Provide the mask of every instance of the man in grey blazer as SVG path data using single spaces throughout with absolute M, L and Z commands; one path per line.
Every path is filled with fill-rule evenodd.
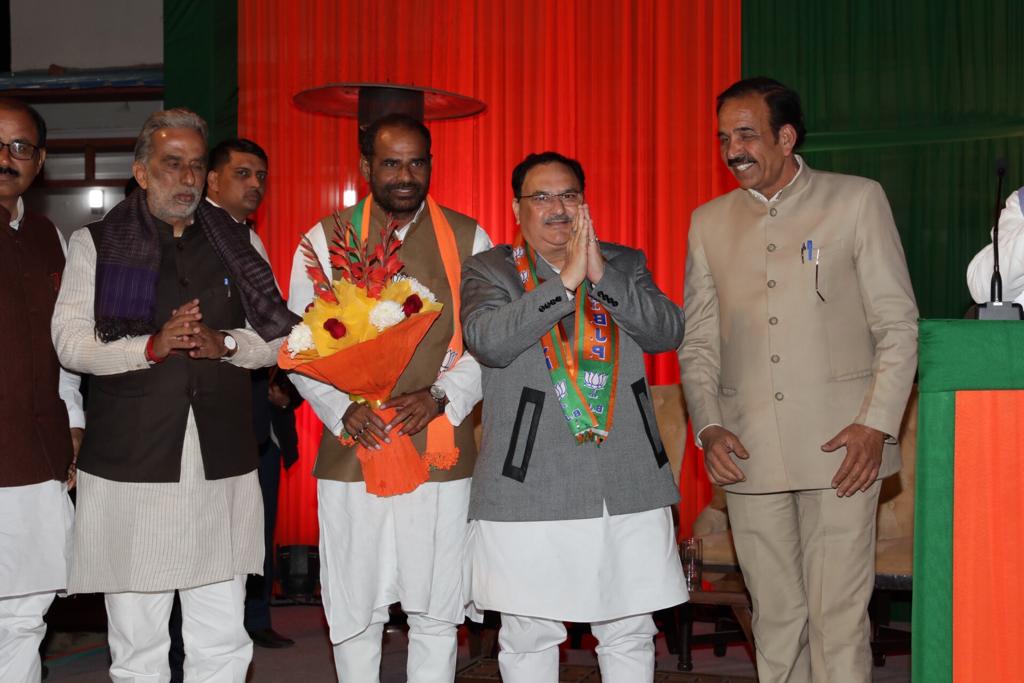
M 685 282 L 686 337 L 679 351 L 683 389 L 710 479 L 726 489 L 730 521 L 737 553 L 753 602 L 758 671 L 760 681 L 870 681 L 869 624 L 866 611 L 874 580 L 875 518 L 881 479 L 900 469 L 897 435 L 916 367 L 917 310 L 900 241 L 884 191 L 873 180 L 812 170 L 796 153 L 805 133 L 798 94 L 770 78 L 754 78 L 736 83 L 717 97 L 721 155 L 741 187 L 696 209 L 691 220 Z
M 484 435 L 472 482 L 468 555 L 472 574 L 470 595 L 477 608 L 502 612 L 500 667 L 505 683 L 557 681 L 558 645 L 567 635 L 562 621 L 589 622 L 600 644 L 596 650 L 605 683 L 637 683 L 654 679 L 653 612 L 688 599 L 674 543 L 670 505 L 679 499 L 652 409 L 642 354 L 674 349 L 682 338 L 681 310 L 656 287 L 641 251 L 597 240 L 584 197 L 584 174 L 580 163 L 553 152 L 529 155 L 513 172 L 513 211 L 522 230 L 514 245 L 503 245 L 468 259 L 463 267 L 461 316 L 466 344 L 482 366 Z

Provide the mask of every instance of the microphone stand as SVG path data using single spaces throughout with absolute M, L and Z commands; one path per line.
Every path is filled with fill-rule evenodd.
M 1024 308 L 1018 303 L 1003 303 L 1002 298 L 1002 282 L 999 265 L 998 226 L 1002 201 L 1002 194 L 1003 182 L 1006 171 L 1006 165 L 1004 160 L 1000 159 L 996 164 L 997 182 L 996 196 L 993 215 L 993 228 L 992 235 L 994 263 L 990 289 L 991 301 L 979 305 L 977 311 L 978 320 L 1024 320 Z

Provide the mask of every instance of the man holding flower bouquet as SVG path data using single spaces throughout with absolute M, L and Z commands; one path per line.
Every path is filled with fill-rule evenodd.
M 675 350 L 683 337 L 681 309 L 656 287 L 642 251 L 598 240 L 584 196 L 584 172 L 579 162 L 554 152 L 528 155 L 512 172 L 513 210 L 521 230 L 513 245 L 502 245 L 470 259 L 464 266 L 462 320 L 466 343 L 483 367 L 483 439 L 474 475 L 470 512 L 472 522 L 467 550 L 472 574 L 470 596 L 477 609 L 501 611 L 499 666 L 504 683 L 531 683 L 558 680 L 558 645 L 567 637 L 563 621 L 591 622 L 604 683 L 649 683 L 654 677 L 653 612 L 688 599 L 675 544 L 670 507 L 679 497 L 659 435 L 645 373 L 644 354 Z
M 361 170 L 372 192 L 355 206 L 323 219 L 304 236 L 293 263 L 288 307 L 304 317 L 282 350 L 283 367 L 294 369 L 293 382 L 325 425 L 314 472 L 317 478 L 322 592 L 339 681 L 379 681 L 382 633 L 390 604 L 400 600 L 409 622 L 408 680 L 412 683 L 454 680 L 458 626 L 464 619 L 463 556 L 471 475 L 476 451 L 470 414 L 481 395 L 479 366 L 463 348 L 458 320 L 461 262 L 492 245 L 475 220 L 440 206 L 427 194 L 431 175 L 430 132 L 419 120 L 396 114 L 381 118 L 360 134 Z

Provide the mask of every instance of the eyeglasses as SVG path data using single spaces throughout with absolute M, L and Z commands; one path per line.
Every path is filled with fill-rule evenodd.
M 36 155 L 39 148 L 35 145 L 22 141 L 15 140 L 7 143 L 0 141 L 0 150 L 7 146 L 10 156 L 19 160 L 32 160 Z
M 581 203 L 582 199 L 582 192 L 573 190 L 560 193 L 552 193 L 540 192 L 529 195 L 520 196 L 518 200 L 529 199 L 536 206 L 544 207 L 553 206 L 555 201 L 560 200 L 565 206 L 575 206 Z

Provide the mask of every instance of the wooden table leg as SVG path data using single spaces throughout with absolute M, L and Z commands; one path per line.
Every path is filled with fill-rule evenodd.
M 754 648 L 754 638 L 752 632 L 752 614 L 751 607 L 735 605 L 732 608 L 733 613 L 753 651 Z
M 693 665 L 691 647 L 691 641 L 693 626 L 693 606 L 688 602 L 679 606 L 680 621 L 678 630 L 679 644 L 679 651 L 677 668 L 682 671 L 693 671 Z

